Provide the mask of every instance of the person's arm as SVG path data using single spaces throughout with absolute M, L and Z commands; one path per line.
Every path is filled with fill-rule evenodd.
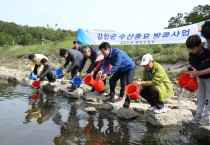
M 37 71 L 37 75 L 38 73 L 40 75 L 44 67 L 42 64 L 38 67 Z
M 115 57 L 115 61 L 113 65 L 111 70 L 107 72 L 108 77 L 109 76 L 113 74 L 120 68 L 122 60 L 122 54 L 121 56 L 120 52 L 118 52 Z
M 111 64 L 108 64 L 107 68 L 106 66 L 106 71 L 103 73 L 106 73 L 111 70 L 112 66 Z
M 90 73 L 91 72 L 98 63 L 98 62 L 95 61 L 97 57 L 97 52 L 93 52 L 92 54 L 91 63 L 87 71 L 85 72 Z
M 78 71 L 80 74 L 83 69 L 86 63 L 87 59 L 86 57 L 83 57 L 82 61 L 78 70 Z
M 32 62 L 31 67 L 31 73 L 33 73 L 35 67 L 35 63 Z
M 102 66 L 103 62 L 104 61 L 99 61 L 99 62 L 95 68 L 94 67 L 94 72 L 99 71 Z
M 102 65 L 100 69 L 100 71 L 105 72 L 106 68 L 107 67 L 109 63 L 108 64 L 108 59 L 106 58 L 104 58 Z
M 66 67 L 70 62 L 70 59 L 67 59 L 67 57 L 64 65 L 63 66 L 65 69 Z
M 43 69 L 39 78 L 44 79 L 44 78 L 47 74 L 49 71 L 54 70 L 57 68 L 53 65 L 49 65 L 49 66 L 46 70 L 45 67 Z

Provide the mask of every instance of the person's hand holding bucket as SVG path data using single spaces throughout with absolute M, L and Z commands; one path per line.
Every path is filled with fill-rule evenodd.
M 192 92 L 196 91 L 198 88 L 198 84 L 197 79 L 190 76 L 189 72 L 187 72 L 184 70 L 182 70 L 179 75 L 178 80 L 178 84 L 179 86 L 184 88 L 189 91 Z
M 101 78 L 101 77 L 103 73 L 102 71 L 98 71 L 97 76 L 97 78 Z
M 92 75 L 88 74 L 90 75 L 88 75 L 83 79 L 84 83 L 92 87 L 95 80 L 94 80 Z
M 34 80 L 38 79 L 37 78 L 37 75 L 33 74 L 35 73 L 31 73 L 30 72 L 29 79 Z
M 192 67 L 190 67 L 190 69 L 188 68 L 189 74 L 192 78 L 193 76 L 194 78 L 199 76 L 199 71 Z
M 55 72 L 55 76 L 59 79 L 63 78 L 64 77 L 63 72 L 63 70 L 61 69 L 57 69 Z

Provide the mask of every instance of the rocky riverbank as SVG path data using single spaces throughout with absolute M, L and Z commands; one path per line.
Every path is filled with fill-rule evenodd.
M 151 124 L 155 126 L 160 127 L 179 124 L 182 122 L 189 122 L 187 123 L 183 123 L 183 127 L 182 130 L 186 132 L 194 132 L 189 134 L 189 136 L 199 140 L 204 138 L 200 137 L 198 132 L 201 130 L 207 133 L 207 137 L 210 137 L 209 134 L 210 130 L 208 126 L 200 129 L 197 129 L 201 126 L 194 127 L 196 126 L 190 127 L 189 120 L 192 119 L 196 107 L 195 105 L 197 93 L 190 93 L 184 90 L 183 89 L 182 93 L 180 97 L 180 89 L 177 85 L 177 79 L 172 79 L 173 84 L 175 92 L 175 96 L 172 98 L 165 101 L 165 105 L 168 111 L 167 113 L 159 114 L 155 114 L 150 111 L 146 111 L 149 105 L 142 97 L 138 103 L 134 102 L 131 103 L 130 108 L 127 109 L 122 107 L 124 100 L 114 103 L 108 103 L 106 100 L 105 94 L 99 94 L 95 92 L 88 92 L 91 88 L 84 84 L 79 88 L 73 92 L 68 92 L 67 86 L 70 86 L 70 80 L 57 80 L 56 84 L 52 85 L 44 81 L 41 85 L 41 89 L 44 91 L 49 91 L 57 93 L 58 97 L 60 96 L 75 99 L 83 99 L 90 105 L 84 110 L 90 113 L 94 113 L 98 109 L 110 110 L 111 113 L 122 119 L 134 119 L 139 117 L 137 116 L 144 114 L 146 117 L 146 121 Z M 15 85 L 16 84 L 26 85 L 30 85 L 32 81 L 31 81 L 25 76 L 29 76 L 27 71 L 22 71 L 14 69 L 10 69 L 4 66 L 0 68 L 0 79 L 7 80 L 11 84 Z M 178 101 L 181 97 L 180 102 Z

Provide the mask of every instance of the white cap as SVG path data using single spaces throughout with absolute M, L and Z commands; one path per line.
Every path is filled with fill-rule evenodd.
M 142 65 L 146 65 L 149 64 L 150 61 L 153 61 L 153 58 L 151 54 L 145 54 L 142 58 L 142 60 L 140 64 L 142 67 Z
M 96 62 L 104 59 L 104 56 L 101 52 L 100 50 L 97 54 Z

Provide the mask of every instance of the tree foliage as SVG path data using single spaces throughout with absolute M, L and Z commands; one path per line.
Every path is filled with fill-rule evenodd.
M 57 23 L 54 28 L 49 26 L 49 25 L 46 27 L 36 27 L 24 26 L 18 25 L 12 22 L 6 22 L 0 21 L 0 46 L 7 45 L 12 45 L 13 43 L 19 45 L 39 44 L 40 44 L 43 37 L 44 37 L 46 41 L 49 41 L 53 43 L 54 44 L 58 43 L 57 42 L 65 40 L 67 37 L 76 36 L 76 32 L 73 31 L 56 28 L 57 27 Z
M 174 16 L 169 19 L 168 21 L 169 23 L 167 28 L 172 28 L 179 27 L 187 25 L 196 23 L 210 19 L 210 5 L 199 5 L 195 7 L 194 7 L 192 11 L 188 13 L 189 12 L 182 13 L 178 13 L 174 18 Z

